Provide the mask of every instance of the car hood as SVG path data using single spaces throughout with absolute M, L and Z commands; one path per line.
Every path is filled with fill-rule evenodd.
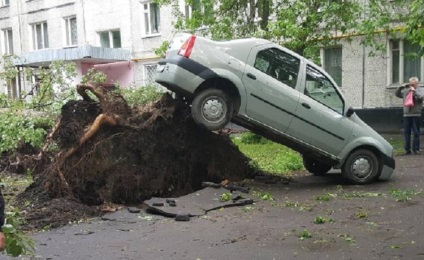
M 355 113 L 356 114 L 352 115 L 351 119 L 354 123 L 354 132 L 357 136 L 358 137 L 366 137 L 374 139 L 376 142 L 376 146 L 381 148 L 382 152 L 383 152 L 390 156 L 392 156 L 393 148 L 391 144 L 383 137 L 372 128 L 368 125 Z

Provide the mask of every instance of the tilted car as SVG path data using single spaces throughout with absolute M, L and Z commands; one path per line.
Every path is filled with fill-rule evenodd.
M 377 179 L 388 180 L 392 174 L 395 167 L 395 161 L 393 157 L 393 147 L 382 137 L 360 119 L 346 101 L 335 82 L 323 69 L 301 56 L 281 46 L 266 40 L 253 38 L 218 42 L 194 35 L 180 34 L 175 37 L 165 58 L 158 63 L 156 78 L 157 82 L 191 102 L 191 110 L 194 121 L 210 130 L 216 130 L 224 127 L 231 121 L 265 137 L 288 146 L 302 154 L 305 168 L 310 172 L 317 175 L 325 174 L 332 168 L 341 169 L 343 175 L 353 183 L 358 184 L 369 183 Z

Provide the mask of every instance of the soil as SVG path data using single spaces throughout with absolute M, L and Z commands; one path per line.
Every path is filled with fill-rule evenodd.
M 169 94 L 165 94 L 160 100 L 147 106 L 130 108 L 122 98 L 114 99 L 106 105 L 82 100 L 69 102 L 62 107 L 60 126 L 52 137 L 60 149 L 54 153 L 46 154 L 34 163 L 33 182 L 26 190 L 17 197 L 17 204 L 26 211 L 27 228 L 59 227 L 73 221 L 104 214 L 100 209 L 109 204 L 139 204 L 150 197 L 174 197 L 184 195 L 200 189 L 202 181 L 219 182 L 224 180 L 239 181 L 253 175 L 254 170 L 250 166 L 249 161 L 229 139 L 227 135 L 220 135 L 209 131 L 195 124 L 190 115 L 190 107 L 183 102 L 172 98 Z M 70 149 L 77 147 L 81 139 L 101 113 L 111 115 L 123 124 L 114 125 L 102 125 L 97 133 L 80 147 L 70 156 L 63 159 L 63 154 Z M 66 181 L 60 179 L 61 174 Z

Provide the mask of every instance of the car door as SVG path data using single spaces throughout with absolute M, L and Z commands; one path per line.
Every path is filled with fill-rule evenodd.
M 287 132 L 288 134 L 328 153 L 335 155 L 339 154 L 346 144 L 353 128 L 353 122 L 344 116 L 345 104 L 344 100 L 335 86 L 332 81 L 317 68 L 308 64 L 306 67 L 306 74 L 303 81 L 303 94 L 300 95 L 299 104 L 295 113 L 295 116 Z
M 242 80 L 247 92 L 246 105 L 246 114 L 251 118 L 269 126 L 281 132 L 286 131 L 292 119 L 298 103 L 299 96 L 299 92 L 294 89 L 296 87 L 301 60 L 274 46 L 259 46 L 251 50 Z

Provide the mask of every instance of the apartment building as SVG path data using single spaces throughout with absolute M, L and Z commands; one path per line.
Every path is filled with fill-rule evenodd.
M 350 41 L 341 41 L 340 45 L 322 49 L 321 56 L 323 67 L 334 77 L 353 106 L 362 108 L 391 107 L 401 107 L 403 101 L 394 96 L 395 89 L 403 83 L 408 82 L 410 77 L 417 76 L 423 83 L 424 75 L 424 57 L 415 55 L 420 52 L 421 46 L 415 44 L 403 39 L 400 34 L 398 37 L 392 37 L 387 35 L 379 39 L 382 44 L 386 45 L 386 53 L 377 53 L 373 56 L 368 55 L 373 49 L 361 45 L 361 37 L 357 37 Z
M 154 53 L 153 49 L 159 47 L 164 40 L 170 40 L 174 32 L 173 26 L 175 6 L 159 6 L 151 0 L 122 0 L 118 1 L 104 0 L 0 0 L 0 49 L 2 54 L 17 54 L 20 58 L 18 64 L 20 68 L 27 66 L 33 67 L 46 66 L 53 60 L 64 60 L 73 61 L 77 64 L 78 72 L 77 82 L 88 69 L 95 66 L 109 75 L 111 81 L 125 86 L 132 85 L 139 86 L 152 84 L 158 58 Z M 372 50 L 361 45 L 361 38 L 357 37 L 348 41 L 341 41 L 339 45 L 321 49 L 322 66 L 334 77 L 351 104 L 355 107 L 367 108 L 380 107 L 398 107 L 402 105 L 400 100 L 393 95 L 397 86 L 414 76 L 424 79 L 424 57 L 408 58 L 408 53 L 419 50 L 421 46 L 396 38 L 387 37 L 379 39 L 387 46 L 387 53 L 371 56 L 367 55 Z M 0 91 L 16 96 L 23 91 L 30 89 L 33 82 L 25 82 L 22 74 L 14 82 L 0 82 Z M 190 9 L 183 0 L 178 0 L 178 8 L 183 15 L 190 15 Z
M 159 47 L 164 40 L 171 40 L 173 33 L 171 7 L 161 7 L 152 1 L 146 0 L 122 0 L 118 1 L 104 0 L 0 0 L 0 47 L 2 55 L 15 54 L 20 58 L 16 62 L 17 68 L 30 67 L 35 68 L 48 66 L 51 61 L 56 60 L 74 61 L 77 65 L 78 76 L 74 81 L 79 82 L 82 75 L 94 66 L 110 74 L 111 80 L 124 86 L 133 85 L 138 86 L 152 84 L 156 63 L 159 58 L 154 53 L 154 48 Z M 0 83 L 0 92 L 15 96 L 19 96 L 21 92 L 28 91 L 35 82 L 28 82 L 24 80 L 23 70 L 20 68 L 20 76 L 14 81 Z

